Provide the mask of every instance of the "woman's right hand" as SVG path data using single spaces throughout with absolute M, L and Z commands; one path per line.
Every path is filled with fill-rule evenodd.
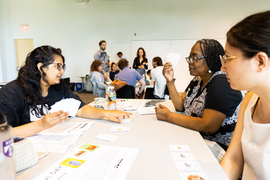
M 47 129 L 47 128 L 51 128 L 67 120 L 68 116 L 69 116 L 69 112 L 64 112 L 61 110 L 59 111 L 47 114 L 41 119 L 43 126 L 44 127 Z
M 163 70 L 163 75 L 165 78 L 167 82 L 169 82 L 173 81 L 174 73 L 171 62 L 166 62 L 168 63 L 165 63 Z

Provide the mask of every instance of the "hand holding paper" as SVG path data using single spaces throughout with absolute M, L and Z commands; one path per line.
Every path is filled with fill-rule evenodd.
M 50 113 L 59 111 L 61 110 L 65 112 L 68 112 L 70 116 L 75 117 L 79 108 L 81 102 L 75 99 L 71 98 L 67 99 L 62 99 L 62 100 L 57 102 L 53 105 L 51 106 L 51 110 L 49 111 Z
M 172 53 L 169 53 L 166 57 L 167 62 L 171 62 L 173 67 L 177 67 L 179 61 L 181 57 L 181 55 L 180 54 L 171 52 Z

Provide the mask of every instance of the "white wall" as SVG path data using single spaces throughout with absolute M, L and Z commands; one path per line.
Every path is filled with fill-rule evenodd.
M 197 0 L 102 0 L 89 0 L 89 4 L 83 3 L 78 3 L 74 0 L 0 0 L 0 6 L 1 14 L 0 18 L 1 38 L 0 50 L 2 63 L 3 81 L 9 81 L 17 77 L 14 39 L 19 38 L 33 38 L 35 47 L 47 44 L 61 48 L 66 59 L 67 68 L 66 75 L 71 77 L 71 81 L 81 81 L 77 76 L 84 75 L 88 73 L 90 65 L 93 60 L 93 55 L 98 48 L 98 42 L 104 38 L 107 42 L 107 52 L 111 56 L 111 60 L 117 60 L 116 55 L 117 51 L 122 51 L 129 60 L 134 59 L 134 52 L 131 52 L 131 42 L 138 41 L 173 41 L 183 40 L 182 43 L 186 40 L 196 40 L 204 38 L 213 38 L 224 39 L 227 30 L 237 22 L 249 14 L 269 9 L 270 7 L 270 0 L 264 0 L 257 1 L 251 0 L 228 0 L 224 1 L 210 0 L 199 1 Z M 29 32 L 22 32 L 20 28 L 20 24 L 29 24 Z M 177 85 L 181 92 L 186 85 L 186 81 Z M 187 44 L 183 54 L 189 53 L 188 52 L 192 45 Z M 183 79 L 188 79 L 191 77 L 187 74 Z M 126 47 L 121 50 L 119 48 L 123 45 Z

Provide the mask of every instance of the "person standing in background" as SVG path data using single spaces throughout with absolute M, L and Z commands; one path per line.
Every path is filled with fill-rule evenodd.
M 162 73 L 163 69 L 163 63 L 161 58 L 159 57 L 154 57 L 152 61 L 152 65 L 154 69 L 151 71 L 151 75 L 152 79 L 155 84 L 153 85 L 155 86 L 153 94 L 155 97 L 156 98 L 162 98 L 164 97 L 164 93 L 166 85 L 166 80 Z
M 106 51 L 105 53 L 106 47 L 106 41 L 104 40 L 102 40 L 99 42 L 100 50 L 97 51 L 94 55 L 94 60 L 98 60 L 101 61 L 102 65 L 102 72 L 106 72 L 108 75 L 109 71 L 109 65 L 110 67 L 109 61 L 109 57 L 107 53 Z
M 118 52 L 117 55 L 120 59 L 126 59 L 127 61 L 127 59 L 123 54 L 122 52 Z
M 134 60 L 133 65 L 133 69 L 134 69 L 140 73 L 142 75 L 144 75 L 145 74 L 147 69 L 148 69 L 148 60 L 147 60 L 145 51 L 141 46 L 137 51 L 137 56 Z

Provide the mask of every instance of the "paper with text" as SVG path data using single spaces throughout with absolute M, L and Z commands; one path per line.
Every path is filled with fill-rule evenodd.
M 46 179 L 55 180 L 59 179 L 64 180 L 74 179 L 89 180 L 89 179 L 104 180 L 110 179 L 111 180 L 124 180 L 126 177 L 139 151 L 139 149 L 120 147 L 100 145 L 86 143 L 81 145 L 77 148 L 70 152 L 64 157 L 56 163 L 50 167 L 44 172 L 42 174 L 35 178 L 35 180 L 42 180 Z

